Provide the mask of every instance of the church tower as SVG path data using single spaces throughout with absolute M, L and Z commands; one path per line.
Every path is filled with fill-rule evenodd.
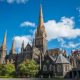
M 42 10 L 42 6 L 40 6 L 40 9 L 39 20 L 37 29 L 35 33 L 35 47 L 37 47 L 40 51 L 42 55 L 41 55 L 43 58 L 46 52 L 47 46 L 47 42 L 46 37 L 47 37 L 44 25 L 43 17 Z
M 10 54 L 16 54 L 15 43 L 15 39 L 13 39 L 12 46 L 10 52 Z
M 0 64 L 1 64 L 5 63 L 5 59 L 7 51 L 6 46 L 6 33 L 5 33 L 2 45 L 0 48 Z

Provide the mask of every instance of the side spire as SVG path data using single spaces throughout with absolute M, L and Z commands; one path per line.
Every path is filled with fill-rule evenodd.
M 12 45 L 11 49 L 10 54 L 16 54 L 15 43 L 15 39 L 13 39 Z
M 7 30 L 4 35 L 2 46 L 3 49 L 6 49 L 6 42 Z
M 0 50 L 0 54 L 1 52 L 0 57 L 0 63 L 3 64 L 5 63 L 5 58 L 7 53 L 6 44 L 6 40 L 7 30 L 4 35 L 4 37 Z
M 21 48 L 21 53 L 23 53 L 24 49 L 24 40 L 23 40 Z

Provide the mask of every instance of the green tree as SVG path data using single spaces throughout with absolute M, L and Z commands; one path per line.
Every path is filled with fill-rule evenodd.
M 3 66 L 4 65 L 0 64 L 0 77 L 2 75 L 3 71 Z
M 0 67 L 0 76 L 14 76 L 15 70 L 15 66 L 14 65 L 9 63 L 10 64 L 1 64 Z
M 19 65 L 19 70 L 21 75 L 30 76 L 28 77 L 33 77 L 37 74 L 35 73 L 38 73 L 38 70 L 39 66 L 34 60 L 27 60 L 25 61 Z

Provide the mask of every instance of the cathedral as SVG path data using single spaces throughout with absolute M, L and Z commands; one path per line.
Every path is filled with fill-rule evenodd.
M 38 26 L 35 33 L 35 38 L 34 38 L 31 46 L 29 43 L 25 46 L 27 47 L 24 47 L 24 40 L 22 43 L 21 52 L 18 54 L 17 54 L 14 43 L 15 43 L 15 39 L 13 40 L 11 49 L 9 53 L 10 54 L 7 54 L 6 43 L 6 32 L 4 36 L 3 42 L 0 48 L 0 64 L 11 63 L 15 64 L 15 67 L 18 68 L 18 65 L 22 62 L 27 59 L 34 59 L 39 65 L 41 73 L 41 75 L 46 75 L 50 76 L 48 75 L 53 76 L 53 75 L 56 76 L 65 76 L 67 72 L 68 72 L 74 68 L 73 62 L 71 57 L 67 57 L 66 52 L 67 51 L 64 51 L 58 48 L 52 49 L 48 49 L 47 44 L 47 36 L 44 24 L 42 9 L 41 5 L 40 7 L 40 11 L 39 16 Z

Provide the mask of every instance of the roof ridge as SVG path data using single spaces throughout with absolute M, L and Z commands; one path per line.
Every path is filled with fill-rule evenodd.
M 69 62 L 62 54 L 58 54 L 60 55 L 57 57 L 56 63 L 69 63 Z

